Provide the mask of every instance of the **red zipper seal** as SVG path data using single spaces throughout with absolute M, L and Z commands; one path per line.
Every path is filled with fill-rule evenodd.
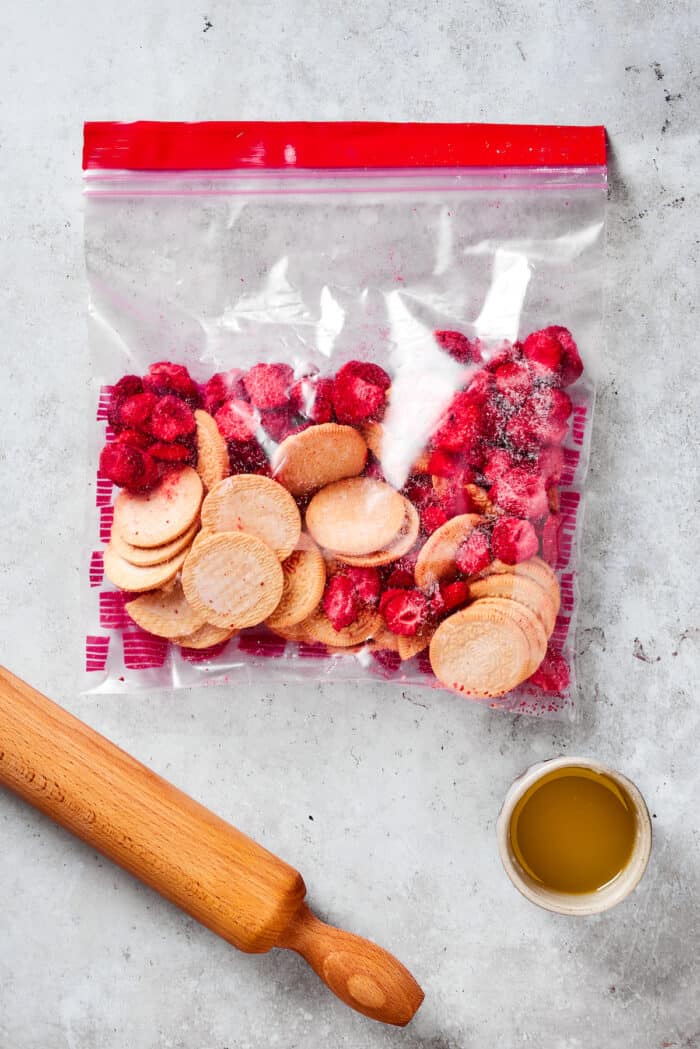
M 573 167 L 604 166 L 606 162 L 605 128 L 599 126 L 500 125 L 496 124 L 344 122 L 263 122 L 213 121 L 200 123 L 141 121 L 131 123 L 109 122 L 86 122 L 84 128 L 83 168 L 149 171 L 264 169 L 352 169 L 526 167 Z

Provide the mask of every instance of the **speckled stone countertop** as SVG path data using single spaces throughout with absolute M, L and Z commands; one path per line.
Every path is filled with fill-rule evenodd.
M 334 5 L 326 0 L 193 4 L 35 0 L 0 15 L 0 197 L 3 402 L 0 452 L 3 498 L 0 580 L 1 660 L 150 765 L 302 869 L 319 913 L 389 947 L 410 966 L 427 991 L 425 1005 L 406 1031 L 381 1028 L 341 1007 L 300 960 L 286 952 L 241 956 L 6 793 L 0 792 L 0 1049 L 243 1049 L 536 1047 L 542 1049 L 698 1049 L 700 1045 L 700 902 L 697 528 L 697 301 L 700 230 L 698 147 L 700 8 L 681 0 L 632 3 L 415 0 Z M 340 118 L 605 123 L 611 139 L 606 357 L 598 397 L 585 521 L 578 650 L 586 713 L 578 726 L 497 716 L 436 692 L 347 687 L 251 689 L 243 696 L 222 688 L 149 697 L 79 697 L 84 391 L 87 379 L 80 167 L 82 120 L 156 118 Z M 595 755 L 627 772 L 649 799 L 655 836 L 651 867 L 635 895 L 609 914 L 578 922 L 538 910 L 518 895 L 501 872 L 493 833 L 505 788 L 528 763 L 562 752 Z

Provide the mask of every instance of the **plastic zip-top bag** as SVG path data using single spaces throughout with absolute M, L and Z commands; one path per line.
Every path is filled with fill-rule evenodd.
M 85 130 L 86 253 L 95 423 L 89 454 L 96 481 L 90 488 L 87 675 L 92 692 L 187 686 L 205 681 L 386 679 L 388 683 L 431 685 L 506 711 L 564 716 L 575 711 L 574 647 L 578 529 L 601 330 L 606 160 L 603 128 L 468 125 L 201 123 L 87 123 Z

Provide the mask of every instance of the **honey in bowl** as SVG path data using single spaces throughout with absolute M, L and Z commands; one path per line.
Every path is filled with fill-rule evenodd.
M 563 767 L 546 774 L 530 787 L 516 804 L 511 818 L 509 835 L 512 851 L 523 870 L 544 887 L 557 892 L 576 894 L 593 893 L 609 883 L 623 871 L 631 858 L 636 836 L 635 810 L 630 799 L 620 785 L 605 775 L 583 767 Z

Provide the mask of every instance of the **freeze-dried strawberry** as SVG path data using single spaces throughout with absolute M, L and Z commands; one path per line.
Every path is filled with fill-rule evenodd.
M 489 497 L 497 506 L 508 513 L 518 517 L 535 519 L 544 515 L 548 509 L 547 495 L 543 479 L 538 474 L 521 467 L 514 467 L 497 478 L 489 490 Z
M 571 333 L 567 328 L 560 326 L 550 326 L 543 331 L 549 335 L 553 336 L 558 340 L 561 350 L 560 380 L 563 387 L 570 385 L 578 379 L 584 370 L 583 364 L 575 341 Z
M 115 443 L 121 443 L 144 450 L 148 448 L 151 442 L 151 438 L 148 434 L 134 430 L 124 430 L 116 435 L 115 439 Z
M 531 415 L 526 410 L 522 410 L 508 420 L 505 430 L 505 438 L 516 452 L 523 453 L 537 452 L 541 442 L 537 430 L 533 428 Z
M 423 625 L 428 621 L 429 609 L 428 599 L 422 591 L 415 589 L 413 590 L 400 590 L 394 593 L 383 605 L 382 612 L 389 630 L 401 636 L 414 636 Z
M 519 406 L 524 402 L 532 387 L 531 376 L 525 364 L 521 362 L 509 361 L 500 365 L 495 371 L 495 382 L 498 392 L 514 405 Z
M 500 517 L 494 524 L 491 540 L 491 547 L 494 558 L 508 564 L 515 564 L 529 559 L 537 553 L 539 545 L 537 535 L 533 526 L 529 521 L 511 517 Z
M 459 457 L 453 454 L 440 450 L 436 450 L 431 453 L 428 463 L 428 473 L 435 476 L 445 478 L 451 478 L 461 470 L 462 464 Z
M 151 365 L 143 380 L 144 389 L 160 396 L 173 395 L 185 400 L 191 407 L 196 408 L 200 403 L 200 398 L 198 386 L 191 377 L 186 367 L 168 362 L 159 362 Z
M 333 380 L 325 378 L 305 377 L 295 382 L 290 391 L 290 404 L 294 410 L 317 424 L 332 422 L 334 417 L 332 400 Z
M 560 508 L 560 497 L 558 488 L 554 485 L 553 485 L 547 489 L 548 503 L 549 509 L 551 513 L 558 513 Z
M 466 398 L 473 403 L 479 405 L 484 403 L 492 394 L 494 387 L 494 378 L 492 374 L 485 369 L 481 369 L 471 380 L 465 391 Z
M 562 476 L 564 464 L 564 451 L 559 444 L 545 446 L 539 453 L 536 463 L 536 470 L 543 479 L 546 488 L 559 483 Z
M 431 477 L 425 474 L 411 475 L 401 491 L 403 495 L 413 503 L 418 508 L 424 507 L 434 502 L 434 490 L 432 484 Z
M 253 366 L 242 379 L 251 402 L 256 407 L 262 409 L 278 408 L 287 405 L 289 398 L 289 391 L 294 379 L 293 369 L 289 365 L 281 363 L 260 363 Z
M 481 406 L 481 421 L 482 435 L 485 440 L 493 444 L 503 441 L 506 434 L 512 405 L 504 398 L 493 396 Z
M 323 609 L 335 630 L 339 631 L 356 621 L 359 610 L 359 604 L 354 585 L 350 579 L 343 575 L 336 575 L 331 578 L 326 587 L 323 599 Z
M 261 424 L 265 431 L 274 441 L 279 443 L 291 434 L 297 432 L 305 427 L 291 409 L 287 408 L 261 410 Z
M 151 434 L 160 442 L 170 442 L 193 433 L 197 427 L 193 411 L 185 402 L 172 394 L 158 398 L 152 413 L 149 426 Z
M 472 482 L 473 476 L 472 471 L 464 471 L 444 484 L 437 493 L 439 504 L 449 518 L 468 512 L 470 499 L 465 489 L 465 485 Z
M 448 612 L 460 607 L 468 602 L 469 594 L 469 584 L 465 581 L 458 581 L 460 580 L 449 583 L 441 583 L 438 593 L 440 594 L 444 612 Z
M 491 549 L 488 532 L 484 529 L 476 528 L 458 548 L 456 559 L 456 564 L 459 571 L 468 576 L 476 574 L 486 568 L 492 560 Z
M 386 608 L 393 598 L 403 593 L 408 589 L 402 586 L 398 587 L 388 588 L 383 591 L 380 598 L 379 610 L 383 615 Z
M 557 513 L 550 513 L 546 519 L 542 528 L 541 536 L 542 558 L 552 566 L 556 566 L 558 560 L 559 546 L 559 533 L 561 522 L 561 516 Z
M 372 657 L 377 664 L 384 676 L 392 676 L 399 668 L 401 664 L 401 658 L 398 652 L 388 649 L 378 649 L 371 652 Z
M 460 393 L 455 396 L 441 420 L 432 438 L 432 442 L 435 448 L 450 452 L 465 452 L 477 445 L 481 435 L 482 429 L 481 408 L 470 400 L 467 393 Z
M 381 583 L 379 573 L 375 568 L 347 566 L 342 571 L 353 584 L 357 598 L 363 605 L 375 607 L 378 603 L 381 591 Z
M 565 437 L 568 429 L 567 421 L 572 411 L 572 404 L 568 395 L 558 388 L 543 387 L 536 390 L 527 400 L 520 414 L 527 429 L 540 444 L 557 444 Z
M 516 465 L 515 461 L 509 452 L 504 449 L 493 449 L 489 451 L 482 469 L 483 476 L 490 485 L 504 473 L 510 470 Z
M 114 386 L 112 392 L 112 399 L 116 401 L 124 400 L 126 398 L 143 392 L 143 383 L 139 376 L 129 374 L 122 377 Z
M 541 688 L 547 692 L 556 693 L 564 693 L 568 687 L 570 680 L 570 668 L 564 657 L 550 646 L 548 646 L 544 659 L 533 675 L 528 679 L 529 683 Z
M 333 382 L 332 393 L 332 403 L 338 422 L 346 424 L 356 424 L 363 421 L 380 419 L 386 404 L 386 392 L 390 385 L 390 379 L 386 372 L 376 365 L 358 361 L 350 361 L 339 369 Z
M 518 342 L 511 344 L 505 343 L 503 349 L 492 357 L 487 363 L 486 368 L 490 373 L 495 373 L 502 364 L 518 360 L 522 357 L 522 345 Z
M 448 521 L 448 515 L 441 505 L 429 504 L 424 506 L 420 510 L 420 521 L 422 530 L 426 535 L 430 535 Z
M 103 448 L 100 456 L 99 467 L 101 473 L 105 475 L 118 486 L 134 491 L 143 490 L 151 486 L 158 480 L 159 472 L 155 462 L 149 454 L 133 446 L 122 443 L 113 442 Z
M 256 413 L 253 408 L 245 401 L 237 399 L 230 399 L 215 413 L 215 419 L 220 432 L 226 440 L 237 441 L 251 441 L 255 436 L 257 425 Z
M 404 568 L 394 568 L 391 572 L 386 581 L 387 592 L 396 589 L 409 589 L 414 587 L 415 581 L 413 572 Z
M 211 414 L 215 414 L 224 402 L 232 398 L 240 400 L 247 400 L 248 396 L 243 382 L 244 370 L 237 368 L 232 368 L 227 371 L 214 374 L 208 381 L 204 388 L 204 407 Z
M 150 455 L 157 460 L 168 462 L 187 462 L 192 463 L 195 458 L 193 449 L 183 444 L 177 443 L 157 442 L 150 445 L 148 449 Z
M 442 349 L 455 359 L 461 363 L 481 362 L 481 353 L 478 342 L 473 342 L 460 332 L 449 330 L 438 330 L 433 333 L 436 340 Z
M 270 465 L 264 449 L 254 440 L 247 440 L 243 441 L 229 441 L 228 446 L 231 474 L 242 473 L 252 473 L 266 475 L 270 474 Z
M 119 403 L 118 410 L 118 416 L 121 427 L 144 432 L 149 432 L 149 426 L 153 411 L 158 399 L 153 393 L 141 393 L 126 398 Z
M 559 369 L 561 361 L 561 346 L 559 341 L 547 329 L 531 333 L 523 343 L 523 354 L 535 367 L 534 374 L 538 374 L 541 368 L 543 373 L 549 372 L 556 373 Z

